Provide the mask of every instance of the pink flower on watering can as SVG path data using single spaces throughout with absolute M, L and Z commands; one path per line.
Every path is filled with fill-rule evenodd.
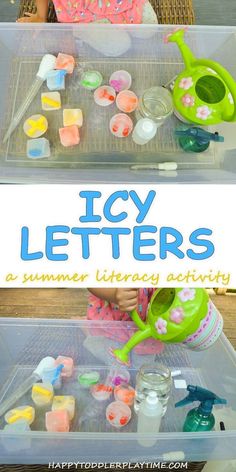
M 195 103 L 195 97 L 194 97 L 189 94 L 185 94 L 182 98 L 182 102 L 185 107 L 193 107 Z
M 171 311 L 170 320 L 177 324 L 179 324 L 183 321 L 184 317 L 184 312 L 182 308 L 181 307 L 177 307 Z
M 160 316 L 155 324 L 155 328 L 156 327 L 158 333 L 161 334 L 166 334 L 167 332 L 167 321 L 163 319 Z
M 176 32 L 180 30 L 188 31 L 186 30 L 188 30 L 188 26 L 180 26 L 176 27 L 172 30 L 173 31 L 164 36 L 164 42 L 166 45 L 169 41 L 169 38 Z
M 182 289 L 178 294 L 178 296 L 182 302 L 187 302 L 185 301 L 193 300 L 195 297 L 195 289 L 185 288 L 186 289 Z
M 179 84 L 179 88 L 186 90 L 187 90 L 193 86 L 193 81 L 192 77 L 188 77 L 186 78 L 182 78 Z
M 207 120 L 208 118 L 211 114 L 212 113 L 208 106 L 204 105 L 205 106 L 198 107 L 197 110 L 197 118 L 199 118 L 203 120 Z

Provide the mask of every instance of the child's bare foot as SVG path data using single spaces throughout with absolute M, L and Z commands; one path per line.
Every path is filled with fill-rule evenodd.
M 31 23 L 29 22 L 35 23 L 40 22 L 45 22 L 46 20 L 40 17 L 39 17 L 37 13 L 35 14 L 31 14 L 33 13 L 26 12 L 24 17 L 19 18 L 17 21 L 17 22 L 22 23 L 27 22 Z

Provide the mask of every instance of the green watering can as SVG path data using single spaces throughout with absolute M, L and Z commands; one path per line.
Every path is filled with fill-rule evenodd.
M 236 82 L 229 72 L 218 63 L 209 59 L 197 59 L 184 41 L 184 30 L 180 29 L 167 36 L 166 42 L 176 42 L 179 48 L 183 58 L 185 66 L 185 70 L 179 74 L 175 81 L 173 89 L 173 99 L 176 111 L 178 116 L 188 122 L 206 126 L 224 122 L 229 122 L 236 121 Z
M 192 288 L 163 288 L 155 291 L 151 299 L 148 310 L 146 321 L 142 321 L 135 309 L 130 314 L 131 318 L 139 329 L 135 332 L 124 346 L 120 349 L 111 350 L 112 355 L 119 361 L 125 364 L 129 364 L 129 353 L 139 343 L 151 337 L 165 343 L 181 343 L 185 346 L 193 350 L 201 350 L 209 348 L 218 338 L 222 331 L 223 327 L 223 321 L 221 316 L 209 299 L 207 291 L 202 288 L 190 289 Z

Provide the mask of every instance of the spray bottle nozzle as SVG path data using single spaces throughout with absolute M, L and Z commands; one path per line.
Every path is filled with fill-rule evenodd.
M 187 389 L 189 393 L 187 397 L 180 401 L 175 404 L 175 407 L 179 407 L 184 406 L 193 402 L 196 401 L 200 402 L 200 407 L 202 412 L 206 414 L 210 414 L 214 405 L 217 404 L 226 404 L 227 402 L 226 400 L 219 397 L 215 394 L 212 392 L 208 390 L 198 386 L 189 385 L 188 384 Z
M 220 142 L 224 142 L 224 137 L 219 135 L 218 132 L 212 133 L 209 132 L 201 128 L 197 127 L 191 127 L 185 130 L 176 130 L 175 132 L 176 136 L 181 137 L 191 137 L 195 139 L 198 143 L 199 144 L 206 144 L 212 141 Z

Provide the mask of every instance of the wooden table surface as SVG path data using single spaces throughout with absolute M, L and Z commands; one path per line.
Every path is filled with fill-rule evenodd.
M 86 317 L 88 291 L 84 289 L 26 289 L 0 289 L 0 317 L 23 317 L 46 318 L 65 318 Z M 223 295 L 211 295 L 212 300 L 221 313 L 224 319 L 224 332 L 236 350 L 236 294 L 229 294 Z

